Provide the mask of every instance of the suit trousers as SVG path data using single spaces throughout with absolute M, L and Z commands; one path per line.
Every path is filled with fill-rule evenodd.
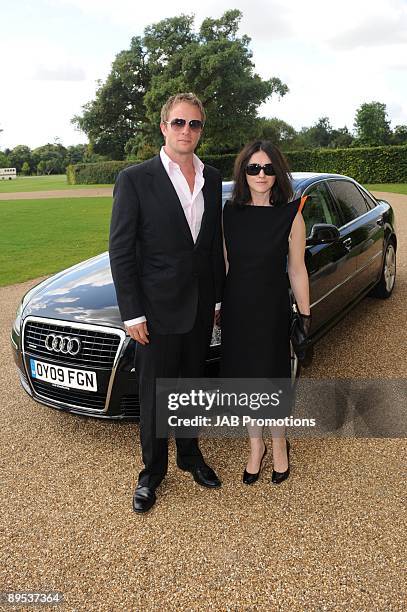
M 182 334 L 158 334 L 147 324 L 149 335 L 149 344 L 145 345 L 137 343 L 135 354 L 135 367 L 139 377 L 140 419 L 140 435 L 144 468 L 139 475 L 138 485 L 154 488 L 158 486 L 167 473 L 168 463 L 168 438 L 158 438 L 156 434 L 156 378 L 198 378 L 204 375 L 205 360 L 211 337 L 214 311 L 211 320 L 204 316 L 198 303 L 197 314 L 193 328 L 189 332 Z M 204 465 L 204 460 L 198 445 L 198 437 L 190 438 L 176 437 L 177 461 L 185 469 Z

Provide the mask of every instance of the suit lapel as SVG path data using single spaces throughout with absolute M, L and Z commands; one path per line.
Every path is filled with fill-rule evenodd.
M 186 239 L 190 246 L 194 247 L 194 243 L 190 228 L 182 206 L 175 189 L 161 161 L 158 154 L 152 161 L 151 165 L 152 185 L 152 189 L 157 198 L 162 202 L 163 207 L 167 212 L 170 218 L 171 225 L 176 227 Z
M 204 201 L 204 210 L 201 223 L 200 230 L 198 234 L 197 239 L 195 243 L 195 247 L 197 247 L 200 240 L 205 230 L 208 220 L 208 211 L 211 191 L 210 184 L 206 171 L 205 166 L 203 173 L 205 181 L 202 190 Z

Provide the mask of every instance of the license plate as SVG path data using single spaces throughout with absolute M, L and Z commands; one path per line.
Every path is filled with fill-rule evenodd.
M 97 381 L 96 372 L 93 371 L 83 370 L 49 364 L 38 360 L 30 359 L 31 377 L 35 379 L 50 383 L 54 385 L 88 391 L 97 391 Z

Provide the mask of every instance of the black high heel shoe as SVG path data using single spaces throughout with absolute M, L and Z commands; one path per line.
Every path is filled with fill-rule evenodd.
M 258 480 L 261 470 L 262 464 L 267 452 L 267 447 L 265 444 L 265 449 L 262 457 L 260 463 L 259 469 L 257 473 L 249 473 L 245 468 L 243 475 L 243 483 L 249 485 L 253 484 Z
M 289 454 L 290 444 L 288 440 L 286 440 L 288 466 L 287 470 L 283 472 L 276 472 L 273 468 L 272 476 L 271 480 L 272 484 L 279 484 L 288 478 L 290 471 L 289 458 Z

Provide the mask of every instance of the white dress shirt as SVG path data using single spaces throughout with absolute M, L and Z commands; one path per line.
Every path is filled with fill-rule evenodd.
M 204 199 L 202 191 L 205 180 L 203 175 L 204 163 L 193 153 L 193 163 L 195 171 L 195 177 L 194 188 L 192 194 L 186 179 L 181 170 L 180 165 L 169 158 L 163 146 L 160 151 L 160 157 L 164 167 L 173 185 L 181 204 L 191 232 L 194 243 L 195 243 L 199 233 L 204 210 Z M 123 322 L 128 326 L 135 325 L 146 321 L 146 316 L 142 316 Z M 219 310 L 222 303 L 217 303 L 214 310 Z

